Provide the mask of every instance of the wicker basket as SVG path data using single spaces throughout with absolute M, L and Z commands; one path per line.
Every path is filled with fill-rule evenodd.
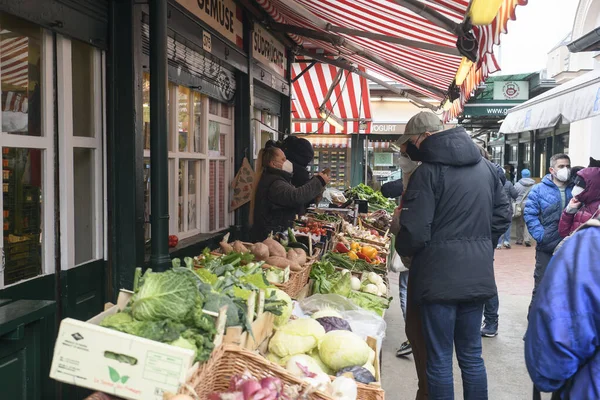
M 319 257 L 320 253 L 320 249 L 313 249 L 313 256 L 309 258 L 307 262 L 303 267 L 301 271 L 290 271 L 290 279 L 286 282 L 282 284 L 275 284 L 278 288 L 287 294 L 293 299 L 296 299 L 308 283 L 313 263 L 317 261 Z
M 206 400 L 211 393 L 228 390 L 231 376 L 249 371 L 253 377 L 260 379 L 270 376 L 278 377 L 285 383 L 291 385 L 305 385 L 302 381 L 277 364 L 272 363 L 258 354 L 254 353 L 235 345 L 223 345 L 214 351 L 210 358 L 188 381 L 182 388 L 179 393 L 198 396 L 199 400 Z M 385 391 L 377 385 L 366 385 L 358 383 L 358 400 L 385 400 Z M 316 392 L 309 395 L 310 400 L 332 400 L 331 397 L 321 392 Z
M 226 391 L 229 387 L 230 378 L 234 375 L 243 373 L 247 371 L 251 373 L 253 377 L 260 379 L 270 376 L 279 377 L 285 384 L 307 386 L 302 381 L 292 375 L 283 368 L 270 362 L 261 356 L 235 345 L 223 345 L 214 351 L 209 360 L 190 378 L 185 386 L 178 393 L 196 396 L 201 400 L 207 400 L 210 393 Z M 331 400 L 331 398 L 320 392 L 315 392 L 308 397 L 312 400 Z

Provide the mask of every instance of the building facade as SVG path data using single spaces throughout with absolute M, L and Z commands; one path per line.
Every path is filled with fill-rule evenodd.
M 2 158 L 1 235 L 0 307 L 11 307 L 0 320 L 0 376 L 10 398 L 85 398 L 83 391 L 66 385 L 59 385 L 47 378 L 58 322 L 67 316 L 84 320 L 102 311 L 106 301 L 114 301 L 121 288 L 132 288 L 134 269 L 149 264 L 150 214 L 150 134 L 149 5 L 131 0 L 30 0 L 20 1 L 0 0 L 0 79 L 2 90 L 0 153 Z M 290 128 L 290 51 L 246 15 L 234 0 L 222 0 L 218 12 L 196 0 L 173 0 L 168 2 L 167 43 L 168 94 L 167 113 L 168 173 L 169 233 L 179 237 L 179 245 L 170 252 L 175 257 L 198 255 L 205 246 L 216 244 L 226 231 L 242 239 L 248 231 L 248 207 L 231 210 L 232 182 L 245 157 L 252 160 L 266 133 L 274 137 Z

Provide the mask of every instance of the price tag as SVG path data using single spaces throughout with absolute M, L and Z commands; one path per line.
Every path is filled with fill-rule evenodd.
M 203 31 L 203 49 L 208 52 L 212 52 L 212 38 L 211 34 L 206 31 Z

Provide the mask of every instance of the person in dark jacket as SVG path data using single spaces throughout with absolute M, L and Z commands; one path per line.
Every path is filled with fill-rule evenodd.
M 497 249 L 502 249 L 502 246 L 507 249 L 511 249 L 510 239 L 511 233 L 511 229 L 512 221 L 508 228 L 506 232 L 500 237 L 497 243 Z M 511 181 L 506 180 L 503 186 L 505 193 L 509 199 L 516 200 L 518 196 L 518 193 Z M 511 216 L 514 211 L 512 205 L 511 201 Z
M 510 206 L 493 164 L 481 157 L 480 152 L 462 126 L 444 131 L 441 121 L 431 112 L 421 112 L 408 121 L 405 132 L 422 153 L 422 164 L 414 172 L 403 198 L 399 232 L 395 247 L 401 256 L 413 256 L 409 280 L 414 284 L 411 294 L 420 305 L 427 350 L 428 399 L 450 399 L 454 398 L 453 377 L 453 344 L 462 371 L 464 392 L 467 399 L 487 399 L 487 378 L 484 362 L 481 356 L 482 348 L 480 329 L 484 302 L 497 294 L 493 265 L 494 241 L 506 230 L 511 220 Z
M 312 177 L 307 168 L 309 164 L 313 161 L 314 155 L 314 150 L 312 145 L 307 139 L 294 136 L 289 136 L 281 142 L 280 147 L 284 152 L 286 157 L 293 165 L 293 173 L 291 183 L 296 187 L 300 187 L 306 184 Z M 313 203 L 318 203 L 321 199 L 321 193 L 306 204 L 299 207 L 298 212 L 299 216 L 305 214 L 307 206 Z
M 402 178 L 392 181 L 386 183 L 381 186 L 381 194 L 387 198 L 397 198 L 402 195 L 404 190 L 404 186 Z
M 570 173 L 570 158 L 565 154 L 556 154 L 550 158 L 550 173 L 543 178 L 542 182 L 534 186 L 529 193 L 524 210 L 524 218 L 529 232 L 537 243 L 536 250 L 536 261 L 534 271 L 534 287 L 532 293 L 532 302 L 535 297 L 537 288 L 543 277 L 555 249 L 562 239 L 559 233 L 559 222 L 563 211 L 571 200 Z
M 530 311 L 528 328 L 525 340 L 525 358 L 528 371 L 533 382 L 538 389 L 545 392 L 556 392 L 558 398 L 582 399 L 600 399 L 600 312 L 600 247 L 600 219 L 591 219 L 558 249 L 548 266 L 545 277 L 538 287 L 538 292 Z
M 263 172 L 256 189 L 254 201 L 254 212 L 253 225 L 251 231 L 251 238 L 253 242 L 263 241 L 272 232 L 279 232 L 291 227 L 299 208 L 320 194 L 329 181 L 329 176 L 322 173 L 317 174 L 302 186 L 297 188 L 291 184 L 293 165 L 286 157 L 283 151 L 276 147 L 268 147 L 263 150 L 262 158 Z

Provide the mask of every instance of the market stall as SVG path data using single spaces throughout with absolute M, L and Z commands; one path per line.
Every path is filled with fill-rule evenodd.
M 216 249 L 206 249 L 196 257 L 172 260 L 173 268 L 164 272 L 136 271 L 133 291 L 121 291 L 117 305 L 107 305 L 106 311 L 87 322 L 65 319 L 60 328 L 51 373 L 51 378 L 99 391 L 90 398 L 112 399 L 240 399 L 271 398 L 294 399 L 384 399 L 379 357 L 386 327 L 383 317 L 390 304 L 387 275 L 390 242 L 389 225 L 393 203 L 364 185 L 345 191 L 330 208 L 312 208 L 285 232 L 275 232 L 261 243 L 230 242 L 227 234 Z M 94 345 L 85 343 L 87 337 L 94 338 Z

